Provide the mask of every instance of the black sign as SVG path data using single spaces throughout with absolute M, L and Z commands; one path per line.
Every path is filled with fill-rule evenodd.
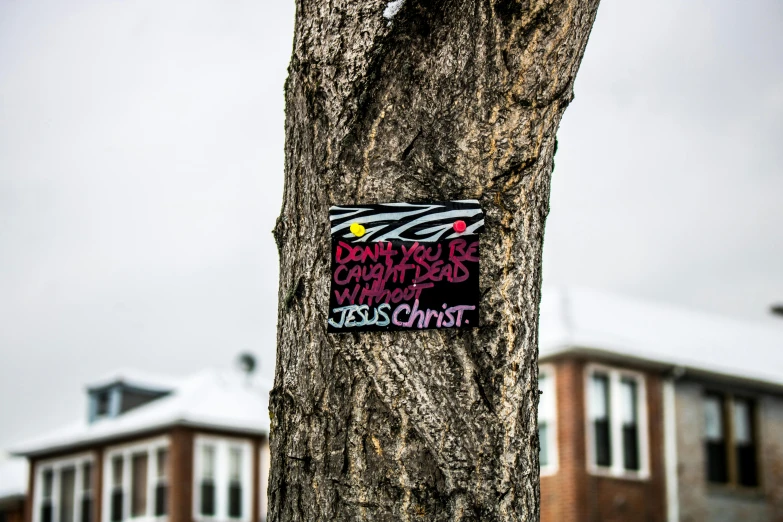
M 466 328 L 478 326 L 479 278 L 479 234 L 484 229 L 484 216 L 477 200 L 414 204 L 404 203 L 335 206 L 330 208 L 332 246 L 330 307 L 327 328 L 329 332 L 412 330 L 436 328 Z

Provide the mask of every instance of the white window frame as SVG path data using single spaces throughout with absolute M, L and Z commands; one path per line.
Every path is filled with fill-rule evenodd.
M 265 522 L 267 518 L 268 504 L 268 486 L 270 467 L 271 456 L 268 437 L 260 443 L 258 452 L 259 466 L 259 517 L 261 522 Z
M 198 435 L 194 438 L 193 455 L 193 520 L 203 522 L 220 521 L 243 522 L 250 522 L 253 517 L 252 509 L 255 492 L 253 485 L 253 442 L 249 439 L 233 438 L 208 435 Z M 239 448 L 242 452 L 241 484 L 242 488 L 242 518 L 229 518 L 228 513 L 229 463 L 229 453 L 231 448 Z M 200 511 L 201 503 L 201 478 L 203 465 L 202 458 L 202 449 L 205 445 L 214 447 L 215 455 L 214 460 L 215 516 L 202 515 Z
M 586 365 L 584 376 L 584 404 L 586 441 L 587 469 L 590 474 L 602 476 L 608 476 L 636 480 L 649 480 L 650 474 L 649 439 L 646 379 L 644 373 L 595 363 Z M 610 400 L 609 409 L 610 415 L 611 459 L 612 463 L 610 467 L 598 466 L 595 461 L 596 457 L 592 420 L 590 416 L 591 388 L 591 379 L 594 373 L 600 373 L 608 376 Z M 633 379 L 637 384 L 637 404 L 640 470 L 625 470 L 623 460 L 622 421 L 621 415 L 622 409 L 622 401 L 620 389 L 622 379 Z
M 83 470 L 84 464 L 90 463 L 93 476 L 91 480 L 91 494 L 93 501 L 96 497 L 95 490 L 95 457 L 93 453 L 89 452 L 65 457 L 47 460 L 36 463 L 35 468 L 34 499 L 33 522 L 41 522 L 41 508 L 43 501 L 43 475 L 45 471 L 52 470 L 53 474 L 52 485 L 52 522 L 59 522 L 60 493 L 59 489 L 60 483 L 60 470 L 67 467 L 75 466 L 74 505 L 74 522 L 81 522 L 81 501 L 83 482 Z
M 123 505 L 123 521 L 165 521 L 169 515 L 155 516 L 155 492 L 157 484 L 157 452 L 161 449 L 166 449 L 170 460 L 170 441 L 168 436 L 159 437 L 108 448 L 105 452 L 103 462 L 102 513 L 102 522 L 111 522 L 111 498 L 113 487 L 113 474 L 112 465 L 115 457 L 121 456 L 123 460 L 122 477 Z M 132 456 L 140 453 L 147 453 L 147 499 L 146 514 L 138 517 L 131 517 L 132 498 L 131 494 L 132 466 Z
M 549 450 L 548 461 L 548 465 L 540 467 L 540 476 L 548 476 L 556 474 L 559 468 L 559 463 L 558 438 L 557 434 L 558 428 L 557 394 L 556 389 L 556 370 L 554 365 L 550 364 L 539 365 L 539 379 L 543 374 L 550 381 L 550 397 L 545 400 L 551 401 L 552 407 L 551 417 L 547 418 L 547 446 Z M 542 413 L 539 410 L 539 419 Z

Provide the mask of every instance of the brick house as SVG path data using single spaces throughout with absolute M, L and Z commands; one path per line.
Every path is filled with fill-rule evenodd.
M 214 522 L 221 521 L 254 522 L 265 520 L 268 467 L 268 388 L 262 389 L 236 374 L 205 371 L 183 379 L 163 378 L 125 370 L 90 384 L 87 388 L 88 403 L 86 419 L 25 443 L 12 452 L 28 459 L 30 471 L 25 522 Z
M 540 377 L 539 437 L 541 448 L 541 522 L 639 521 L 644 522 L 783 521 L 783 326 L 738 321 L 577 289 L 544 291 L 541 308 L 539 369 Z
M 27 491 L 27 485 L 28 467 L 27 462 L 23 459 L 17 458 L 0 460 L 0 522 L 23 522 Z

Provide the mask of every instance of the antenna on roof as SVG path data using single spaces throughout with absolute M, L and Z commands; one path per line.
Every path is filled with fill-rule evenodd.
M 783 303 L 776 303 L 776 304 L 771 305 L 770 310 L 773 315 L 777 315 L 783 317 Z
M 257 367 L 257 361 L 255 355 L 249 352 L 243 352 L 238 355 L 237 360 L 237 364 L 241 371 L 245 373 L 247 377 L 248 385 L 251 381 L 254 373 Z

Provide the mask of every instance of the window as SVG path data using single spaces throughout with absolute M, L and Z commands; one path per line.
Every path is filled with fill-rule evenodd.
M 639 445 L 638 414 L 638 399 L 637 384 L 634 379 L 622 378 L 620 383 L 620 387 L 622 403 L 622 417 L 623 461 L 624 469 L 629 470 L 636 471 L 640 470 Z
M 208 436 L 197 436 L 195 442 L 194 461 L 194 515 L 196 520 L 240 520 L 246 522 L 250 520 L 252 496 L 251 492 L 252 478 L 252 444 L 248 441 Z
M 34 492 L 33 522 L 90 522 L 92 515 L 91 490 L 85 490 L 85 485 L 91 487 L 93 481 L 91 464 L 93 457 L 88 454 L 41 462 L 36 465 Z
M 106 453 L 104 475 L 111 478 L 111 487 L 104 488 L 103 505 L 103 522 L 124 522 L 129 520 L 152 519 L 166 516 L 168 503 L 168 455 L 167 450 L 169 442 L 167 436 L 159 438 L 108 449 Z
M 111 460 L 112 464 L 111 510 L 110 522 L 121 522 L 123 519 L 123 489 L 124 473 L 123 475 L 124 460 L 122 456 L 118 455 Z
M 704 434 L 706 458 L 706 477 L 710 483 L 736 485 L 746 487 L 755 487 L 759 485 L 758 476 L 755 425 L 755 403 L 750 399 L 710 392 L 704 396 Z
M 228 495 L 229 500 L 228 509 L 228 514 L 230 518 L 242 518 L 242 485 L 241 481 L 242 463 L 242 448 L 238 447 L 229 447 L 229 472 Z
M 203 445 L 201 449 L 202 466 L 201 467 L 201 503 L 200 514 L 206 516 L 215 516 L 215 478 L 214 474 L 215 462 L 215 449 L 213 445 Z
M 586 373 L 588 466 L 591 472 L 631 478 L 648 478 L 649 472 L 647 446 L 647 424 L 644 380 L 643 375 L 635 372 L 594 365 L 589 365 Z
M 147 510 L 148 456 L 146 452 L 132 455 L 131 460 L 132 464 L 131 493 L 132 502 L 131 507 L 131 516 L 135 518 L 143 516 L 147 514 Z
M 76 491 L 75 490 L 76 470 L 74 466 L 69 466 L 62 469 L 60 473 L 59 514 L 59 522 L 74 522 L 74 516 L 75 506 L 74 499 Z
M 110 405 L 110 395 L 108 389 L 97 393 L 95 397 L 96 404 L 95 409 L 95 413 L 96 417 L 103 417 L 109 415 Z
M 710 482 L 717 483 L 728 483 L 727 452 L 727 447 L 725 438 L 724 404 L 723 397 L 715 394 L 706 395 L 704 402 L 705 428 L 705 439 L 707 466 L 707 477 Z
M 167 511 L 168 476 L 168 450 L 165 448 L 159 448 L 156 455 L 157 463 L 156 467 L 157 471 L 157 479 L 155 491 L 155 516 L 161 516 L 166 515 Z
M 595 463 L 599 466 L 610 467 L 612 463 L 611 454 L 610 412 L 609 377 L 603 373 L 594 373 L 591 378 L 590 399 L 590 416 L 593 430 L 595 445 Z
M 554 368 L 550 366 L 540 366 L 539 371 L 538 384 L 539 388 L 538 423 L 538 433 L 540 449 L 539 458 L 541 473 L 545 475 L 556 472 L 557 468 L 556 406 L 555 391 L 555 375 Z
M 757 469 L 755 436 L 754 431 L 754 409 L 751 400 L 735 398 L 733 414 L 734 438 L 734 449 L 736 453 L 737 473 L 736 480 L 742 486 L 754 487 L 759 485 Z
M 93 505 L 92 500 L 92 484 L 93 480 L 92 473 L 92 462 L 87 462 L 82 465 L 81 501 L 81 522 L 91 522 L 92 520 Z
M 42 485 L 42 498 L 41 507 L 40 522 L 52 522 L 52 507 L 53 485 L 53 472 L 51 469 L 47 469 L 43 472 Z

